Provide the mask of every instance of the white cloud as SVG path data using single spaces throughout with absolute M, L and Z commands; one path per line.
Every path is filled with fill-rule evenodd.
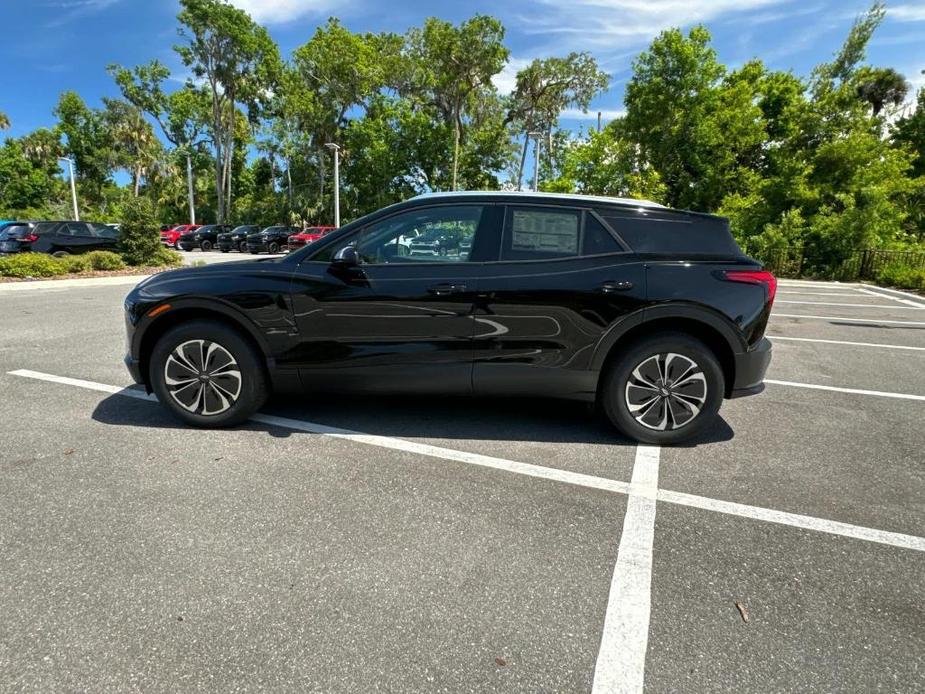
M 887 12 L 889 17 L 905 22 L 925 21 L 925 4 L 907 4 L 893 7 L 888 7 Z
M 592 107 L 586 113 L 581 110 L 576 108 L 563 110 L 560 114 L 560 119 L 579 121 L 596 121 L 600 111 L 602 120 L 606 122 L 622 117 L 626 114 L 626 110 L 614 109 L 600 109 Z
M 61 0 L 63 1 L 51 4 L 50 7 L 60 10 L 56 17 L 46 23 L 46 27 L 53 28 L 62 26 L 78 18 L 105 10 L 121 0 Z
M 229 0 L 231 4 L 247 12 L 257 23 L 276 24 L 290 22 L 308 15 L 316 15 L 334 10 L 342 11 L 346 5 L 350 4 L 350 0 Z
M 515 90 L 516 86 L 516 76 L 519 71 L 526 67 L 532 62 L 533 58 L 519 58 L 511 57 L 501 72 L 493 77 L 492 82 L 500 94 L 509 94 Z
M 542 0 L 545 10 L 536 14 L 520 16 L 526 32 L 540 34 L 555 34 L 571 48 L 582 45 L 588 48 L 617 47 L 647 41 L 663 29 L 710 21 L 726 15 L 745 13 L 760 9 L 789 5 L 795 0 L 572 0 L 566 4 L 558 0 Z

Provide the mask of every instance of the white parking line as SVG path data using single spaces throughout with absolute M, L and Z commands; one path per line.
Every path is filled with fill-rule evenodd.
M 791 314 L 772 312 L 771 317 L 779 317 L 824 320 L 842 322 L 879 324 L 902 325 L 925 326 L 925 322 L 904 321 L 876 319 L 868 319 L 854 318 L 842 316 L 827 316 L 796 314 Z
M 906 350 L 919 351 L 925 351 L 925 347 L 897 345 L 878 343 L 857 342 L 825 339 L 791 337 L 767 335 L 772 342 L 781 341 L 788 341 L 829 344 L 851 346 L 877 348 Z
M 583 474 L 517 462 L 375 435 L 368 435 L 305 421 L 257 414 L 254 420 L 276 426 L 352 440 L 366 444 L 419 453 L 427 456 L 474 464 L 509 472 L 623 494 L 630 494 L 633 484 Z M 663 490 L 658 490 L 657 497 L 659 501 L 710 510 L 859 539 L 891 546 L 925 552 L 925 537 L 921 537 L 879 530 L 818 518 Z M 8 374 L 149 401 L 156 400 L 142 391 L 28 370 L 15 370 Z M 646 493 L 644 485 L 636 490 L 641 495 Z
M 765 379 L 764 384 L 780 385 L 799 388 L 819 390 L 850 394 L 868 395 L 889 398 L 909 400 L 925 401 L 925 395 L 919 395 L 900 393 L 848 388 L 778 380 L 769 379 Z
M 592 692 L 596 694 L 639 693 L 643 691 L 645 663 L 651 607 L 651 579 L 660 450 L 657 446 L 638 445 L 636 452 L 630 491 L 620 540 L 617 559 L 612 578 L 599 653 L 596 661 Z
M 777 300 L 776 304 L 789 304 L 812 305 L 863 308 L 885 309 L 894 310 L 924 310 L 925 306 L 900 306 L 881 304 L 867 304 L 811 301 L 791 300 Z
M 866 295 L 874 296 L 915 307 L 920 308 L 925 308 L 925 303 L 921 303 L 922 299 L 917 301 L 913 301 L 908 298 L 902 298 L 905 297 L 914 296 L 899 292 L 895 293 L 902 295 L 898 297 L 887 293 L 882 293 L 888 290 L 876 291 L 862 287 L 855 290 Z
M 847 290 L 849 291 L 831 292 L 796 291 L 777 291 L 778 296 L 784 295 L 803 296 L 825 296 L 848 297 L 853 297 L 856 292 L 861 290 Z

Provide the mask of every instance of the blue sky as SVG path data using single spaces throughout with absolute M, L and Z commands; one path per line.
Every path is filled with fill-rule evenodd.
M 512 60 L 497 81 L 500 88 L 510 89 L 516 70 L 535 58 L 584 49 L 593 53 L 611 77 L 611 89 L 595 101 L 593 111 L 602 110 L 606 121 L 622 110 L 622 95 L 633 57 L 663 28 L 703 23 L 711 30 L 721 61 L 734 67 L 757 55 L 770 66 L 804 74 L 839 48 L 854 18 L 871 4 L 866 0 L 533 0 L 474 0 L 443 3 L 416 0 L 232 0 L 268 27 L 286 56 L 310 37 L 316 26 L 335 14 L 353 31 L 402 31 L 431 15 L 457 22 L 477 12 L 492 14 L 504 21 Z M 61 90 L 74 89 L 91 105 L 99 106 L 101 97 L 118 95 L 104 67 L 114 62 L 130 66 L 157 58 L 171 67 L 181 82 L 185 71 L 171 48 L 176 41 L 177 0 L 0 0 L 0 66 L 0 109 L 10 117 L 14 137 L 54 121 L 51 112 Z M 920 73 L 925 67 L 925 0 L 899 0 L 888 4 L 888 19 L 875 37 L 868 54 L 869 62 L 899 68 L 916 87 L 925 83 Z M 597 115 L 564 114 L 562 123 L 571 129 L 591 124 Z

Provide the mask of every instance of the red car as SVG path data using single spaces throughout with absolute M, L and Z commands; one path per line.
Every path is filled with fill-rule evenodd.
M 330 226 L 319 226 L 315 227 L 311 227 L 300 233 L 288 236 L 287 245 L 290 251 L 296 250 L 319 239 L 330 232 L 336 229 L 336 227 Z
M 165 246 L 179 250 L 178 242 L 181 235 L 185 233 L 195 231 L 203 225 L 197 224 L 181 224 L 165 231 L 161 231 L 160 237 L 162 242 Z

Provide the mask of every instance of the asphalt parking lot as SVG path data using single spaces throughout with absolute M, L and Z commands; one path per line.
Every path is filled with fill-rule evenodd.
M 662 449 L 626 442 L 578 405 L 549 401 L 369 400 L 311 397 L 273 402 L 249 424 L 229 432 L 185 429 L 131 385 L 121 361 L 123 351 L 122 300 L 130 286 L 103 282 L 0 292 L 0 691 L 595 692 L 915 692 L 925 690 L 925 299 L 857 285 L 782 282 L 769 331 L 776 351 L 763 395 L 724 403 L 721 421 L 693 445 Z

